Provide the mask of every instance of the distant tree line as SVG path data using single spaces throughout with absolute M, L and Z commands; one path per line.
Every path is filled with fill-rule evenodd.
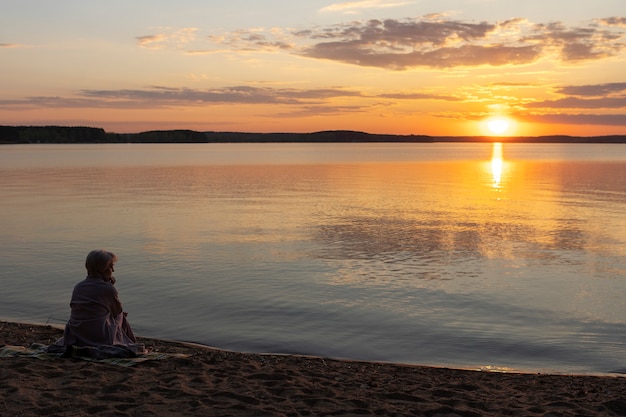
M 130 134 L 119 134 L 117 142 L 140 143 L 278 143 L 301 142 L 419 142 L 433 141 L 429 136 L 403 135 L 382 135 L 353 131 L 327 131 L 311 133 L 257 133 L 235 132 L 201 132 L 189 130 L 161 130 Z
M 256 133 L 234 132 L 201 132 L 190 130 L 164 130 L 119 134 L 105 132 L 102 128 L 79 127 L 44 126 L 0 126 L 0 143 L 231 143 L 264 142 L 271 143 L 286 142 L 433 142 L 432 137 L 421 135 L 383 135 L 352 131 L 326 131 L 311 133 Z
M 106 143 L 111 141 L 111 135 L 107 134 L 102 128 L 82 127 L 44 126 L 0 126 L 0 143 Z
M 498 141 L 507 142 L 552 143 L 626 143 L 626 135 L 619 135 L 588 137 L 565 136 L 515 137 L 502 137 L 451 136 L 439 137 L 420 135 L 399 135 L 373 134 L 355 131 L 337 130 L 308 133 L 256 133 L 234 132 L 201 132 L 190 130 L 161 130 L 136 133 L 107 133 L 102 128 L 53 126 L 0 126 L 0 143 L 9 144 L 50 143 L 274 143 L 307 142 L 319 143 L 362 142 L 490 142 Z

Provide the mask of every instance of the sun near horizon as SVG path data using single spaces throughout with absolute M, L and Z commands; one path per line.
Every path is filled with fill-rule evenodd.
M 487 125 L 490 131 L 496 135 L 501 135 L 505 133 L 509 128 L 510 124 L 508 120 L 503 118 L 493 118 L 487 122 Z
M 514 136 L 518 134 L 518 129 L 517 122 L 512 117 L 505 115 L 498 115 L 494 116 L 490 116 L 484 119 L 479 122 L 479 128 L 481 135 L 486 136 L 503 137 Z

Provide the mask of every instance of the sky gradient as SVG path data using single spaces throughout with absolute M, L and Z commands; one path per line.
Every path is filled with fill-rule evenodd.
M 93 126 L 117 133 L 164 129 L 190 129 L 203 131 L 306 132 L 343 129 L 392 134 L 465 135 L 493 134 L 486 124 L 492 117 L 504 117 L 509 124 L 503 135 L 526 136 L 561 134 L 584 136 L 626 134 L 626 3 L 622 0 L 357 0 L 353 1 L 233 0 L 226 2 L 199 0 L 110 0 L 106 2 L 75 0 L 0 0 L 0 124 Z

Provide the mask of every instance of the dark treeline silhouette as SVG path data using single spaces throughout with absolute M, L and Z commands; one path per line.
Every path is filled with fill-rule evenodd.
M 0 126 L 0 143 L 106 143 L 110 141 L 110 135 L 100 128 L 83 127 L 45 126 Z
M 422 135 L 383 135 L 352 131 L 326 131 L 310 133 L 256 133 L 234 132 L 200 132 L 188 130 L 166 130 L 164 131 L 151 131 L 134 134 L 119 134 L 120 141 L 134 143 L 277 143 L 300 142 L 432 142 L 433 138 Z
M 161 130 L 136 133 L 107 133 L 102 128 L 51 126 L 0 126 L 0 143 L 7 144 L 50 143 L 273 143 L 306 142 L 316 143 L 331 142 L 493 142 L 560 143 L 626 143 L 626 135 L 617 135 L 586 137 L 560 135 L 552 136 L 526 137 L 455 136 L 400 135 L 374 134 L 356 131 L 338 130 L 307 133 L 256 133 L 234 132 L 201 132 L 190 130 Z

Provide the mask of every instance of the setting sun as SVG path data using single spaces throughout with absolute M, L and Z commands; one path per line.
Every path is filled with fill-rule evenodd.
M 507 132 L 511 125 L 510 121 L 506 119 L 501 117 L 496 117 L 498 118 L 493 118 L 487 121 L 487 126 L 490 132 L 496 135 L 501 135 Z

